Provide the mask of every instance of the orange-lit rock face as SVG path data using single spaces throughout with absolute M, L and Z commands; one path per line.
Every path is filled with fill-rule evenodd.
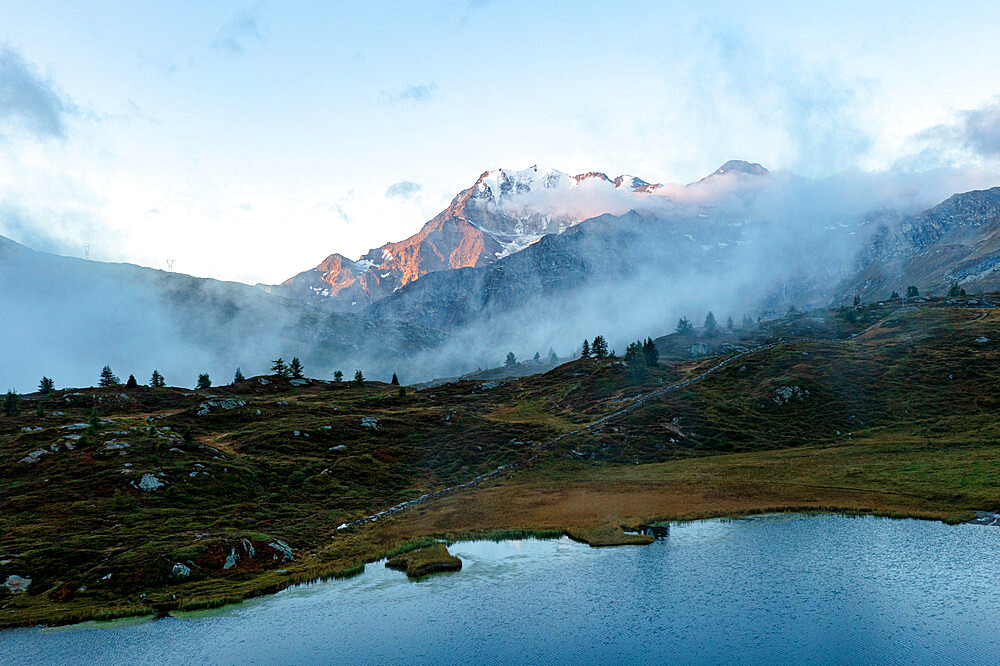
M 651 192 L 657 187 L 637 178 L 620 176 L 613 181 L 603 173 L 593 172 L 570 176 L 554 170 L 536 166 L 523 171 L 489 171 L 482 174 L 473 186 L 459 193 L 447 208 L 428 222 L 414 235 L 402 241 L 389 243 L 374 249 L 355 262 L 339 254 L 331 255 L 314 269 L 298 274 L 273 290 L 278 293 L 342 311 L 356 311 L 431 272 L 485 265 L 523 248 L 547 233 L 558 233 L 584 219 L 584 214 L 553 211 L 551 204 L 544 210 L 533 207 L 532 197 L 538 195 L 543 199 L 552 192 L 571 199 L 575 187 L 599 185 L 624 196 Z M 608 212 L 598 206 L 591 213 Z

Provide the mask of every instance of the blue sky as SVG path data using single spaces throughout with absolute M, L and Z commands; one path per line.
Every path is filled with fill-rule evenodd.
M 572 173 L 597 170 L 663 182 L 693 181 L 733 157 L 817 178 L 855 169 L 879 172 L 944 168 L 999 173 L 1000 2 L 780 3 L 287 2 L 77 3 L 4 0 L 0 7 L 0 233 L 40 249 L 81 256 L 86 244 L 93 258 L 164 267 L 168 257 L 184 273 L 248 281 L 279 281 L 337 251 L 351 256 L 413 232 L 486 169 L 544 164 Z

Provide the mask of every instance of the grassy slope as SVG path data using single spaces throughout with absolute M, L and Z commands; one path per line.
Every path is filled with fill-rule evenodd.
M 316 577 L 353 574 L 366 561 L 428 543 L 427 536 L 454 537 L 516 530 L 535 533 L 573 532 L 594 544 L 614 542 L 620 527 L 656 520 L 791 509 L 832 509 L 959 520 L 972 510 L 1000 508 L 1000 455 L 997 451 L 1000 361 L 995 342 L 977 343 L 977 337 L 1000 338 L 1000 314 L 992 310 L 950 308 L 939 302 L 906 311 L 871 305 L 851 324 L 840 316 L 799 316 L 728 338 L 737 346 L 800 337 L 833 339 L 885 321 L 849 342 L 802 342 L 759 352 L 684 390 L 673 392 L 592 432 L 564 439 L 529 469 L 360 528 L 336 531 L 338 524 L 527 457 L 542 443 L 617 410 L 639 393 L 699 373 L 720 359 L 676 361 L 638 380 L 618 362 L 578 361 L 546 373 L 484 389 L 478 381 L 434 387 L 400 397 L 389 386 L 314 383 L 300 387 L 281 380 L 201 391 L 148 388 L 59 392 L 44 399 L 49 415 L 34 417 L 35 401 L 26 399 L 21 416 L 0 419 L 0 563 L 0 580 L 13 573 L 33 578 L 28 593 L 13 595 L 0 588 L 0 625 L 81 619 L 107 613 L 160 612 L 218 604 Z M 94 407 L 109 420 L 67 450 L 60 425 L 85 421 Z M 245 399 L 246 407 L 196 414 L 208 395 Z M 153 492 L 132 485 L 149 472 L 167 484 Z M 271 545 L 278 539 L 294 548 L 295 562 Z M 186 580 L 170 577 L 176 562 L 192 569 Z M 36 463 L 20 462 L 26 453 L 49 448 Z M 111 438 L 130 443 L 127 449 L 105 449 Z M 378 418 L 378 429 L 363 426 L 362 417 Z M 222 568 L 233 552 L 240 556 L 231 568 Z M 786 401 L 786 387 L 799 387 Z

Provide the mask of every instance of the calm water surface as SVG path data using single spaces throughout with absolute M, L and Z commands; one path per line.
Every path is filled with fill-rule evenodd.
M 650 546 L 595 549 L 568 541 L 461 542 L 450 549 L 464 560 L 464 570 L 414 582 L 376 563 L 355 579 L 303 586 L 212 613 L 151 621 L 0 632 L 0 661 L 10 663 L 235 663 L 452 664 L 481 663 L 815 663 L 1000 664 L 1000 529 L 966 525 L 952 527 L 930 522 L 832 516 L 769 516 L 737 521 L 706 521 L 671 525 L 669 536 Z

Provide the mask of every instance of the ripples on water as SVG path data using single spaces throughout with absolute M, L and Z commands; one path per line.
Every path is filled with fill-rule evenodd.
M 594 549 L 567 540 L 457 543 L 450 549 L 464 561 L 463 571 L 414 581 L 374 563 L 358 578 L 298 587 L 216 612 L 147 622 L 54 629 L 31 629 L 0 632 L 0 661 L 15 663 L 343 663 L 347 664 L 446 663 L 800 663 L 1000 663 L 1000 557 L 1000 529 L 917 521 L 833 516 L 770 516 L 744 520 L 671 524 L 669 536 L 649 546 Z

